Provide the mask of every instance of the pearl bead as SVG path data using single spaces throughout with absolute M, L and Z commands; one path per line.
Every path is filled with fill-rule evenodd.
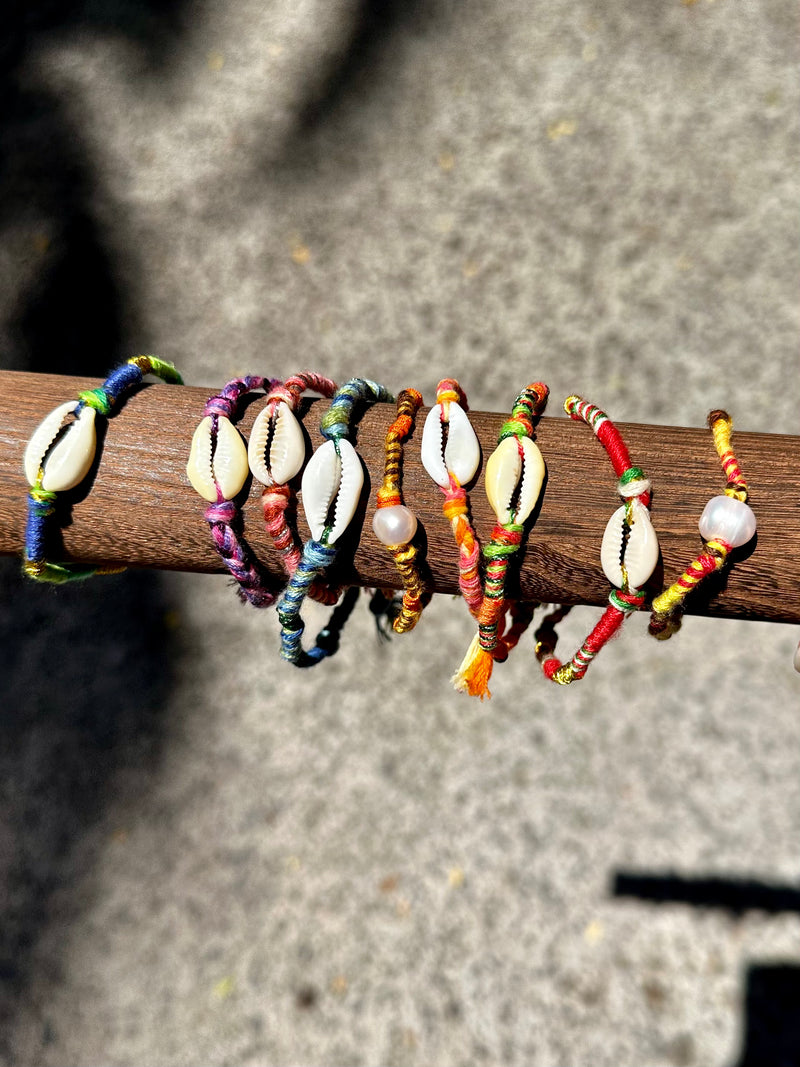
M 796 671 L 800 672 L 800 643 L 799 643 L 794 655 L 793 664 Z
M 412 540 L 417 528 L 417 520 L 414 514 L 406 507 L 402 505 L 395 505 L 378 509 L 374 515 L 372 524 L 375 535 L 384 545 L 391 546 L 405 544 Z
M 744 545 L 749 542 L 756 532 L 756 519 L 752 510 L 747 504 L 732 497 L 721 495 L 713 498 L 708 502 L 699 521 L 699 530 L 704 540 L 720 539 L 735 548 Z

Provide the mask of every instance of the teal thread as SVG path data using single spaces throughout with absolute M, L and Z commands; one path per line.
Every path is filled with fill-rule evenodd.
M 339 606 L 334 610 L 329 623 L 317 636 L 314 646 L 308 652 L 302 648 L 302 637 L 305 626 L 300 614 L 303 602 L 313 581 L 321 576 L 335 563 L 339 544 L 327 545 L 330 528 L 326 526 L 319 541 L 310 538 L 304 546 L 302 557 L 277 606 L 277 612 L 281 627 L 281 658 L 299 667 L 310 667 L 333 655 L 338 648 L 339 633 L 355 602 L 358 591 L 347 590 Z M 329 407 L 321 419 L 320 428 L 322 437 L 333 442 L 338 455 L 338 442 L 349 435 L 355 405 L 367 405 L 379 402 L 394 402 L 394 396 L 382 386 L 368 379 L 355 378 L 348 381 L 336 391 Z

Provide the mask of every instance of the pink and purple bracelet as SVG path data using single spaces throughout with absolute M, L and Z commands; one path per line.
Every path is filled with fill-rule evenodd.
M 254 391 L 278 384 L 261 376 L 253 375 L 230 380 L 221 392 L 209 398 L 205 406 L 203 417 L 195 431 L 186 470 L 189 480 L 195 489 L 209 504 L 205 513 L 215 547 L 237 584 L 240 598 L 258 608 L 268 607 L 276 602 L 281 587 L 265 577 L 243 538 L 241 530 L 241 511 L 235 499 L 242 490 L 249 475 L 247 448 L 244 440 L 231 421 L 238 415 L 243 398 Z

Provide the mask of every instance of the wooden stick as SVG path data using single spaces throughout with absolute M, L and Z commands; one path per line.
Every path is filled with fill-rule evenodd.
M 94 479 L 71 493 L 63 535 L 63 559 L 191 571 L 223 572 L 203 517 L 205 505 L 186 480 L 185 467 L 191 436 L 213 389 L 159 385 L 141 387 L 108 422 Z M 542 419 L 536 437 L 547 464 L 548 478 L 539 517 L 526 542 L 518 578 L 508 590 L 528 600 L 604 605 L 610 588 L 599 565 L 599 545 L 607 520 L 618 505 L 614 477 L 603 449 L 589 429 L 562 416 Z M 689 613 L 791 622 L 800 622 L 800 584 L 794 571 L 800 555 L 800 510 L 795 487 L 800 438 L 734 431 L 734 447 L 751 490 L 751 502 L 758 519 L 757 544 L 734 554 L 734 565 L 687 600 Z M 722 492 L 724 483 L 709 429 L 619 424 L 634 463 L 644 469 L 654 485 L 652 516 L 661 544 L 663 566 L 653 578 L 653 593 L 659 591 L 662 577 L 670 584 L 702 547 L 696 523 L 708 498 Z M 100 383 L 95 380 L 0 371 L 0 553 L 22 555 L 27 487 L 22 471 L 22 454 L 32 430 L 53 407 Z M 360 541 L 342 570 L 345 581 L 366 586 L 398 587 L 400 582 L 392 559 L 370 530 L 376 491 L 382 479 L 385 433 L 394 417 L 394 405 L 376 405 L 358 423 L 356 444 L 369 472 L 357 522 L 363 522 Z M 406 445 L 403 486 L 406 503 L 415 511 L 427 534 L 427 558 L 436 591 L 457 593 L 457 551 L 442 512 L 443 496 L 420 465 L 419 445 L 426 409 L 421 409 L 413 439 Z M 282 574 L 280 561 L 263 528 L 259 484 L 252 484 L 243 508 L 245 538 L 267 572 Z M 472 412 L 471 417 L 486 458 L 494 448 L 505 413 Z M 471 492 L 472 513 L 482 544 L 489 539 L 493 520 L 480 477 Z M 320 444 L 319 419 L 327 401 L 311 400 L 303 419 L 313 448 Z M 263 400 L 257 398 L 237 423 L 246 437 Z M 300 507 L 297 522 L 304 539 L 309 533 Z M 560 397 L 551 399 L 553 417 L 559 413 Z

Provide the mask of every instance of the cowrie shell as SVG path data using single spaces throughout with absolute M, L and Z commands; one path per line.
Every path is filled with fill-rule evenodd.
M 333 520 L 326 543 L 330 546 L 341 536 L 355 514 L 364 480 L 364 473 L 359 456 L 348 439 L 340 439 L 338 456 L 333 441 L 325 441 L 312 456 L 303 473 L 301 485 L 303 507 L 312 536 L 317 542 L 321 539 L 326 526 L 326 521 L 333 505 Z
M 305 440 L 300 424 L 287 404 L 280 400 L 272 414 L 271 404 L 264 407 L 256 418 L 251 431 L 248 446 L 248 457 L 250 469 L 258 481 L 267 486 L 274 484 L 285 485 L 301 470 L 305 456 Z
M 249 472 L 246 446 L 241 435 L 226 416 L 218 415 L 216 442 L 212 442 L 212 416 L 207 416 L 201 420 L 194 433 L 186 469 L 188 479 L 199 495 L 213 504 L 218 500 L 217 485 L 224 501 L 232 499 L 241 491 Z
M 536 505 L 545 478 L 545 464 L 539 448 L 530 438 L 507 437 L 499 444 L 486 463 L 485 478 L 486 494 L 499 522 L 520 524 L 524 523 Z M 519 490 L 513 512 L 511 505 L 518 486 Z
M 78 413 L 75 420 L 65 431 L 58 442 L 46 456 L 41 486 L 46 491 L 59 492 L 74 488 L 82 481 L 92 466 L 96 449 L 95 409 L 85 404 Z M 37 427 L 29 441 L 24 454 L 24 464 L 25 476 L 32 487 L 36 486 L 38 474 L 46 453 L 58 435 L 67 417 L 79 407 L 80 402 L 76 400 L 67 402 L 55 408 Z
M 659 548 L 656 534 L 651 522 L 648 509 L 637 500 L 632 500 L 632 522 L 626 543 L 624 539 L 624 525 L 626 517 L 626 508 L 624 504 L 613 513 L 606 527 L 601 546 L 601 565 L 606 576 L 615 588 L 622 588 L 624 580 L 622 569 L 623 562 L 627 573 L 628 590 L 640 589 L 653 573 L 659 558 Z
M 444 442 L 443 405 L 437 404 L 430 409 L 424 426 L 421 447 L 421 459 L 424 467 L 433 480 L 443 489 L 449 489 L 449 474 L 453 475 L 461 485 L 467 484 L 474 477 L 480 462 L 480 445 L 466 413 L 458 403 L 451 401 L 449 406 L 447 442 Z

